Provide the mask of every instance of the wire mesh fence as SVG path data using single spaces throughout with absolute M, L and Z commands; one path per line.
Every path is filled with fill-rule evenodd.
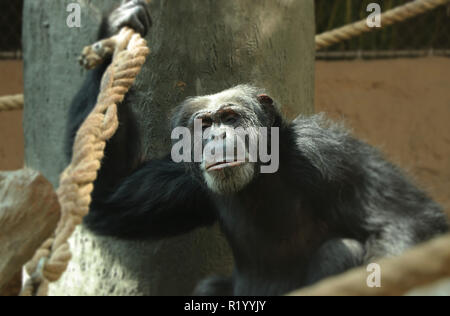
M 318 52 L 317 57 L 322 58 L 347 58 L 364 57 L 371 58 L 421 56 L 432 54 L 450 56 L 450 6 L 443 6 L 434 10 L 404 22 L 365 34 L 351 40 L 340 43 Z M 366 10 L 370 3 L 379 3 L 383 12 L 414 0 L 385 0 L 381 1 L 367 0 L 315 0 L 316 20 L 316 30 L 318 34 L 347 24 L 367 18 L 370 13 Z
M 437 9 L 405 22 L 368 33 L 354 39 L 332 46 L 317 53 L 318 58 L 347 58 L 364 57 L 369 58 L 425 56 L 430 54 L 450 56 L 450 6 L 443 6 Z M 321 33 L 368 17 L 367 7 L 369 3 L 379 3 L 383 12 L 412 0 L 315 0 L 316 20 L 316 32 Z M 23 0 L 0 0 L 0 58 L 21 58 L 21 37 Z

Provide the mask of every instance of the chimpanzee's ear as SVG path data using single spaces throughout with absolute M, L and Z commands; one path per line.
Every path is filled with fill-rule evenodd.
M 259 94 L 258 96 L 257 94 L 257 99 L 261 105 L 266 106 L 272 106 L 273 104 L 273 99 L 269 96 L 266 94 Z
M 269 120 L 268 124 L 269 123 L 272 126 L 281 126 L 281 123 L 283 119 L 278 107 L 277 106 L 272 98 L 266 94 L 261 94 L 257 95 L 257 97 L 258 102 L 259 102 L 263 109 L 266 113 Z

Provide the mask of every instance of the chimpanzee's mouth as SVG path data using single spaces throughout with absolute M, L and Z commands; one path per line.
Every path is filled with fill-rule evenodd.
M 229 168 L 239 166 L 245 164 L 245 161 L 234 161 L 230 162 L 225 161 L 221 162 L 215 162 L 207 163 L 206 166 L 206 171 L 217 171 L 222 170 L 226 168 Z

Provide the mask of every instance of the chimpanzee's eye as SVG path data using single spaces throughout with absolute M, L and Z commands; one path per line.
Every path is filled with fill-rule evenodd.
M 212 126 L 212 122 L 211 120 L 207 118 L 203 118 L 202 121 L 202 129 L 204 130 Z
M 237 116 L 233 115 L 229 115 L 223 120 L 223 124 L 224 123 L 228 125 L 234 125 L 237 121 L 238 120 Z

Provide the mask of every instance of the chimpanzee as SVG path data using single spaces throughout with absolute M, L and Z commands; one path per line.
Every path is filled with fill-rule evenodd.
M 301 116 L 290 123 L 283 117 L 277 104 L 265 91 L 249 85 L 240 85 L 216 94 L 189 98 L 177 107 L 172 121 L 173 127 L 183 127 L 195 135 L 195 124 L 200 122 L 201 144 L 206 147 L 210 144 L 223 142 L 223 148 L 232 146 L 228 140 L 240 138 L 234 131 L 239 127 L 250 131 L 241 141 L 244 145 L 244 155 L 239 158 L 234 149 L 224 157 L 201 154 L 198 160 L 175 162 L 172 155 L 144 162 L 140 161 L 140 144 L 136 121 L 126 99 L 119 107 L 120 129 L 107 145 L 105 158 L 95 186 L 90 213 L 85 220 L 86 227 L 99 234 L 134 239 L 165 238 L 218 222 L 231 247 L 235 262 L 232 277 L 213 277 L 201 282 L 193 293 L 200 295 L 279 295 L 384 256 L 393 256 L 448 229 L 446 218 L 440 207 L 412 183 L 400 169 L 388 162 L 378 150 L 355 138 L 342 126 L 331 122 L 322 115 Z M 152 22 L 144 0 L 125 1 L 104 20 L 100 29 L 100 39 L 112 35 L 123 26 L 130 26 L 145 36 Z M 75 132 L 95 104 L 102 75 L 110 60 L 91 72 L 71 105 L 67 137 L 67 152 L 70 157 Z M 262 172 L 269 164 L 258 157 L 263 143 L 258 142 L 257 159 L 250 161 L 250 138 L 260 140 L 264 138 L 268 149 L 279 155 L 273 172 Z M 195 151 L 184 148 L 180 153 L 193 156 Z M 263 134 L 264 127 L 270 130 Z

